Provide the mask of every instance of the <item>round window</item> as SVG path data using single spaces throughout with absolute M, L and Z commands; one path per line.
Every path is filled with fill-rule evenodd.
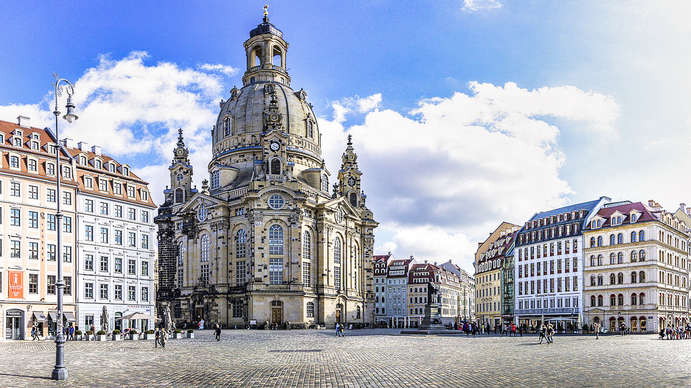
M 270 197 L 268 202 L 269 206 L 273 209 L 280 209 L 284 206 L 285 202 L 282 196 L 277 194 L 275 194 Z

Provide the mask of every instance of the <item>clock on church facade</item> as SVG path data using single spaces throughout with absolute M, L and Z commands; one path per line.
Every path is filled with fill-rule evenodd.
M 286 68 L 287 43 L 281 31 L 271 24 L 266 14 L 262 22 L 250 32 L 250 37 L 244 44 L 247 62 L 242 88 L 233 88 L 227 101 L 221 99 L 219 116 L 212 132 L 212 150 L 209 164 L 210 184 L 205 183 L 200 191 L 192 187 L 193 172 L 181 130 L 170 168 L 170 186 L 165 191 L 165 201 L 156 219 L 159 229 L 159 313 L 170 308 L 172 318 L 179 322 L 220 322 L 226 327 L 269 324 L 298 326 L 333 325 L 337 322 L 367 325 L 372 323 L 374 302 L 372 264 L 374 230 L 378 224 L 366 204 L 352 139 L 348 138 L 337 180 L 331 193 L 321 148 L 321 136 L 315 114 L 304 90 L 293 91 Z

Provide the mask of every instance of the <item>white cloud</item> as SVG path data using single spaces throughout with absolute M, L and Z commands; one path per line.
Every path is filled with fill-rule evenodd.
M 199 69 L 206 71 L 213 72 L 218 72 L 223 74 L 227 76 L 232 76 L 238 73 L 239 69 L 228 65 L 218 64 L 210 64 L 205 64 L 199 65 Z
M 219 76 L 191 69 L 181 68 L 174 63 L 162 62 L 150 65 L 145 62 L 148 56 L 146 52 L 133 52 L 118 61 L 102 55 L 97 66 L 87 69 L 83 75 L 75 81 L 75 101 L 80 118 L 71 125 L 61 121 L 61 136 L 100 145 L 105 153 L 120 159 L 126 157 L 135 160 L 134 171 L 151 183 L 150 188 L 156 202 L 162 202 L 162 190 L 168 182 L 167 168 L 177 136 L 177 128 L 183 128 L 198 183 L 205 177 L 210 147 L 209 132 L 215 120 L 223 87 Z M 48 94 L 42 103 L 22 106 L 14 105 L 0 106 L 0 118 L 13 121 L 18 114 L 31 116 L 33 126 L 46 126 L 53 127 L 50 100 L 52 94 Z
M 377 93 L 363 98 L 358 96 L 344 98 L 338 101 L 333 102 L 331 105 L 334 112 L 334 121 L 341 123 L 346 120 L 346 115 L 354 113 L 364 114 L 374 110 L 378 109 L 381 103 L 382 99 L 381 93 Z
M 484 10 L 495 9 L 503 7 L 502 3 L 497 0 L 464 0 L 462 10 L 469 12 L 476 12 Z
M 447 98 L 434 98 L 420 101 L 418 107 L 407 115 L 389 109 L 375 110 L 365 115 L 364 122 L 346 128 L 342 119 L 344 111 L 334 109 L 334 120 L 320 119 L 320 127 L 324 136 L 324 151 L 330 171 L 337 171 L 347 134 L 352 134 L 364 180 L 363 188 L 368 193 L 368 204 L 375 212 L 375 217 L 383 224 L 377 235 L 384 235 L 389 239 L 376 242 L 383 249 L 394 248 L 394 253 L 405 256 L 415 253 L 431 259 L 455 258 L 468 269 L 474 247 L 467 241 L 484 239 L 488 230 L 492 230 L 502 220 L 521 222 L 535 211 L 567 203 L 573 190 L 559 174 L 565 159 L 558 142 L 560 130 L 551 120 L 567 120 L 577 122 L 577 127 L 584 135 L 617 133 L 614 126 L 618 113 L 618 106 L 611 97 L 566 86 L 527 90 L 511 82 L 502 86 L 472 82 L 470 95 L 458 92 Z

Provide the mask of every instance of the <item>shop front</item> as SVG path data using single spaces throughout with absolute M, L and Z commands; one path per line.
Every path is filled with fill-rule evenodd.
M 5 339 L 10 340 L 21 340 L 25 339 L 25 314 L 23 310 L 17 309 L 9 309 L 5 311 Z

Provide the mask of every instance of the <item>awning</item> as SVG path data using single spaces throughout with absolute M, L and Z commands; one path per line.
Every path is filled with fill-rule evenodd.
M 47 318 L 44 312 L 38 311 L 34 311 L 32 315 L 33 319 L 37 322 L 45 322 Z
M 145 314 L 140 312 L 136 312 L 124 316 L 119 319 L 128 320 L 147 319 L 151 319 L 151 316 Z
M 57 312 L 49 312 L 48 315 L 49 319 L 51 319 L 53 321 L 57 321 Z
M 73 312 L 64 312 L 63 315 L 65 319 L 69 322 L 76 322 L 76 320 Z

